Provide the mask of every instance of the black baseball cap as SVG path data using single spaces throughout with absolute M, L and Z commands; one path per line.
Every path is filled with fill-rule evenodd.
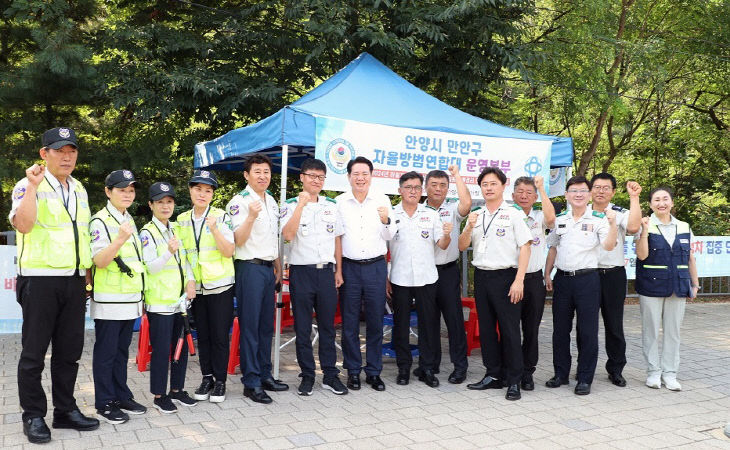
M 76 135 L 73 129 L 64 127 L 57 127 L 44 132 L 42 136 L 42 147 L 49 148 L 56 150 L 66 145 L 71 145 L 78 148 L 77 139 Z
M 189 186 L 196 184 L 206 184 L 211 185 L 214 189 L 218 189 L 218 182 L 217 178 L 213 172 L 206 170 L 201 170 L 199 169 L 194 171 L 193 176 L 189 181 Z
M 112 172 L 106 177 L 105 182 L 105 186 L 109 188 L 125 188 L 132 184 L 138 184 L 138 182 L 136 181 L 132 172 L 128 170 L 117 170 Z
M 156 182 L 150 186 L 149 191 L 149 195 L 150 201 L 156 201 L 168 196 L 176 199 L 175 191 L 172 185 L 166 182 Z

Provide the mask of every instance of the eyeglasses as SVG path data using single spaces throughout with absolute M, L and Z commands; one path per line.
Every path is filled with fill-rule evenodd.
M 325 181 L 326 176 L 324 175 L 318 175 L 310 173 L 304 173 L 302 174 L 308 176 L 312 180 Z
M 401 189 L 406 190 L 404 191 L 418 192 L 422 190 L 422 186 L 420 185 L 410 185 L 408 186 L 401 186 Z
M 574 190 L 570 189 L 566 191 L 572 194 L 585 194 L 590 192 L 589 190 L 585 189 L 580 189 Z
M 602 192 L 607 192 L 613 190 L 612 186 L 593 186 L 593 188 L 591 188 L 595 191 Z

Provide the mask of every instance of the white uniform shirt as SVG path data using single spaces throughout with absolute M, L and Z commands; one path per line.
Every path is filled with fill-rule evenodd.
M 610 252 L 600 247 L 599 252 L 599 268 L 610 268 L 618 266 L 624 266 L 626 261 L 624 255 L 624 248 L 625 238 L 627 234 L 627 230 L 629 211 L 619 206 L 609 203 L 606 209 L 613 209 L 616 214 L 617 236 L 617 246 Z M 593 210 L 591 203 L 588 207 L 588 209 Z
M 391 221 L 390 225 L 382 224 L 377 208 L 381 206 L 392 208 L 388 198 L 385 194 L 375 193 L 371 188 L 362 203 L 357 200 L 351 190 L 336 197 L 338 210 L 343 226 L 342 247 L 343 257 L 355 260 L 363 260 L 385 255 L 387 251 L 386 241 L 391 240 L 398 230 L 392 218 L 392 210 L 390 213 Z
M 435 260 L 436 243 L 443 235 L 443 224 L 437 211 L 420 203 L 413 215 L 409 217 L 400 203 L 394 208 L 392 220 L 396 222 L 397 232 L 389 244 L 391 255 L 390 273 L 389 278 L 392 283 L 399 286 L 422 286 L 435 283 L 438 278 Z
M 532 208 L 527 218 L 527 224 L 530 230 L 532 237 L 531 253 L 527 268 L 526 273 L 541 271 L 544 267 L 546 259 L 546 250 L 547 248 L 545 230 L 547 229 L 545 223 L 543 210 Z
M 56 192 L 60 193 L 70 217 L 74 220 L 76 219 L 77 199 L 75 189 L 78 182 L 70 176 L 67 177 L 68 190 L 66 189 L 54 175 L 50 171 L 46 170 L 44 175 L 46 180 Z M 22 200 L 25 196 L 29 182 L 27 178 L 22 178 L 15 186 L 13 191 L 11 208 L 8 219 L 12 225 L 13 219 Z M 59 276 L 73 276 L 75 273 L 75 269 L 69 269 L 64 273 L 59 272 Z M 86 269 L 83 268 L 78 270 L 80 275 L 86 275 Z M 78 199 L 79 202 L 85 202 L 84 206 L 88 208 L 88 201 L 85 199 Z M 81 245 L 86 245 L 86 243 L 78 243 Z
M 249 205 L 259 199 L 262 203 L 262 209 L 255 220 L 248 239 L 241 247 L 236 245 L 234 259 L 243 260 L 250 260 L 255 258 L 268 261 L 273 261 L 279 257 L 279 238 L 278 229 L 279 209 L 273 197 L 267 191 L 262 199 L 249 185 L 241 193 L 234 196 L 227 205 L 226 210 L 231 218 L 234 232 L 245 221 L 249 214 Z
M 458 259 L 460 254 L 458 247 L 458 238 L 461 231 L 460 226 L 465 217 L 460 215 L 458 211 L 459 199 L 445 199 L 437 210 L 442 223 L 453 223 L 453 228 L 451 234 L 451 241 L 446 250 L 436 247 L 435 254 L 436 265 L 440 265 L 452 262 Z M 423 203 L 427 205 L 426 201 Z
M 174 257 L 167 247 L 161 256 L 157 256 L 157 246 L 162 245 L 166 247 L 169 241 L 174 236 L 173 226 L 173 222 L 168 221 L 168 226 L 166 226 L 153 215 L 152 222 L 160 232 L 164 240 L 161 242 L 156 242 L 154 237 L 148 230 L 142 229 L 140 232 L 140 238 L 142 245 L 143 260 L 146 268 L 150 274 L 154 274 L 160 271 L 166 265 L 170 258 L 175 257 L 178 263 L 182 262 L 183 272 L 185 274 L 185 282 L 191 278 L 192 270 L 189 266 L 182 244 Z M 145 305 L 147 311 L 156 313 L 169 314 L 173 313 L 177 311 L 177 305 Z
M 319 195 L 316 202 L 308 202 L 303 208 L 295 237 L 291 241 L 288 262 L 293 265 L 307 265 L 335 263 L 335 237 L 343 234 L 343 229 L 335 201 Z M 298 198 L 295 197 L 287 201 L 282 209 L 281 214 L 280 228 L 283 230 L 291 218 L 298 204 Z
M 676 238 L 677 227 L 679 221 L 672 215 L 670 215 L 670 222 L 667 224 L 662 223 L 653 212 L 650 217 L 650 225 L 656 225 L 667 243 L 671 248 Z M 690 243 L 695 241 L 695 237 L 691 229 L 690 230 Z M 640 238 L 641 228 L 640 232 L 634 235 L 634 242 L 638 241 Z
M 556 268 L 565 271 L 570 271 L 594 268 L 598 268 L 599 250 L 609 231 L 609 222 L 602 213 L 595 213 L 587 207 L 585 212 L 577 221 L 573 220 L 572 210 L 568 210 L 556 216 L 555 227 L 548 237 L 548 247 L 557 247 L 557 253 L 555 263 Z
M 472 232 L 473 259 L 472 264 L 476 267 L 483 270 L 496 270 L 517 267 L 520 247 L 533 239 L 532 235 L 526 223 L 526 216 L 522 210 L 503 201 L 494 213 L 490 213 L 485 205 L 472 210 L 478 213 L 477 220 Z
M 135 319 L 141 316 L 143 311 L 143 302 L 131 303 L 100 303 L 92 300 L 90 303 L 90 316 L 92 319 L 115 320 L 124 320 Z M 90 223 L 91 251 L 92 258 L 102 250 L 111 244 L 110 240 L 105 227 L 101 220 L 94 220 Z M 135 234 L 137 234 L 137 229 L 134 221 L 131 215 L 126 210 L 123 216 L 108 200 L 106 207 L 109 211 L 112 217 L 120 223 L 129 222 L 132 227 Z M 133 293 L 129 294 L 118 294 L 119 301 L 135 301 L 141 299 L 141 293 Z M 142 249 L 137 249 L 140 253 L 141 258 Z

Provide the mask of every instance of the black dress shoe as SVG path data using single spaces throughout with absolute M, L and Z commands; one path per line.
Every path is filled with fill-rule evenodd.
M 620 374 L 609 374 L 608 377 L 611 382 L 615 385 L 619 387 L 625 387 L 627 383 L 624 377 Z
M 258 387 L 254 388 L 244 388 L 243 392 L 244 396 L 249 398 L 253 401 L 259 403 L 265 404 L 269 404 L 273 401 L 264 390 L 262 387 Z
M 439 380 L 435 376 L 433 372 L 429 370 L 423 370 L 421 374 L 418 379 L 423 382 L 430 387 L 435 388 L 439 386 Z
M 499 389 L 503 388 L 503 384 L 501 380 L 492 377 L 487 374 L 483 379 L 476 383 L 468 384 L 467 388 L 471 390 Z
M 51 433 L 43 418 L 39 417 L 26 419 L 23 420 L 23 433 L 28 437 L 29 442 L 38 444 L 43 443 L 48 443 L 51 439 Z
M 99 429 L 99 420 L 95 418 L 91 418 L 84 415 L 77 409 L 66 413 L 58 414 L 54 413 L 54 418 L 52 424 L 52 428 L 57 428 L 72 429 L 80 431 L 89 431 Z
M 349 374 L 348 376 L 347 387 L 352 390 L 359 390 L 361 387 L 360 377 L 359 374 Z
M 466 378 L 466 371 L 455 370 L 449 375 L 448 380 L 448 382 L 452 384 L 460 384 L 464 382 Z
M 527 391 L 533 391 L 535 387 L 533 378 L 531 374 L 527 374 L 522 377 L 521 384 L 522 389 L 523 389 Z
M 591 388 L 591 384 L 589 383 L 580 382 L 575 386 L 574 393 L 577 395 L 586 395 L 590 394 Z
M 545 385 L 550 388 L 557 388 L 563 385 L 568 385 L 569 383 L 567 379 L 562 379 L 560 378 L 556 375 L 546 382 Z
M 408 369 L 399 369 L 396 381 L 398 385 L 407 385 L 409 384 L 410 370 Z
M 413 370 L 413 375 L 416 377 L 420 377 L 423 373 L 423 369 L 420 365 Z M 435 370 L 433 370 L 433 374 L 439 374 L 441 370 L 437 369 Z
M 507 390 L 506 396 L 505 398 L 512 401 L 519 400 L 521 397 L 520 387 L 518 384 L 514 384 L 509 386 Z
M 264 380 L 261 381 L 261 386 L 264 390 L 273 391 L 285 391 L 289 389 L 289 387 L 287 384 L 283 383 L 279 380 L 275 380 L 272 378 Z
M 376 376 L 367 376 L 366 379 L 366 383 L 370 385 L 371 385 L 371 387 L 377 391 L 384 391 L 385 389 L 385 385 L 379 375 L 374 375 Z

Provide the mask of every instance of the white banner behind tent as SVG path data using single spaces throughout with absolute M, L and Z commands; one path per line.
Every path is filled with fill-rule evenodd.
M 327 163 L 328 173 L 324 188 L 328 190 L 345 191 L 350 189 L 346 169 L 347 163 L 357 156 L 364 156 L 373 162 L 374 167 L 372 185 L 376 190 L 386 194 L 397 194 L 398 180 L 403 173 L 414 171 L 425 174 L 434 169 L 447 170 L 450 165 L 457 165 L 474 198 L 482 198 L 476 179 L 483 168 L 488 166 L 499 167 L 509 177 L 504 198 L 511 198 L 513 180 L 519 177 L 542 175 L 546 181 L 551 179 L 549 164 L 550 158 L 551 141 L 498 138 L 396 127 L 323 117 L 316 117 L 316 142 L 315 157 Z M 449 196 L 456 197 L 455 185 L 451 183 Z M 551 183 L 546 183 L 546 188 L 552 188 Z
M 22 311 L 16 300 L 16 295 L 15 291 L 16 283 L 16 246 L 0 246 L 0 284 L 0 315 L 0 333 L 19 332 L 22 322 Z

